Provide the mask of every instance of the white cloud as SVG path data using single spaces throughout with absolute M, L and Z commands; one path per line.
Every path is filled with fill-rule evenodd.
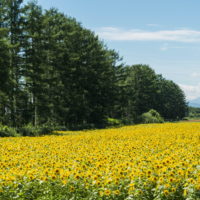
M 179 85 L 184 92 L 185 92 L 187 100 L 192 100 L 197 98 L 200 97 L 200 83 L 197 85 L 191 85 L 179 84 Z
M 103 27 L 97 30 L 97 34 L 103 39 L 109 40 L 126 41 L 165 41 L 190 42 L 200 42 L 200 31 L 188 29 L 167 30 L 155 31 L 147 31 L 135 29 L 131 30 L 125 30 L 114 27 Z

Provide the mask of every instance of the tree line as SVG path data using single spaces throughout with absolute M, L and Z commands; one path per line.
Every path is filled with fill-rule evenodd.
M 85 28 L 73 18 L 67 16 L 55 9 L 44 10 L 34 1 L 24 4 L 22 0 L 0 0 L 0 123 L 15 127 L 23 126 L 30 123 L 36 126 L 47 123 L 52 124 L 56 124 L 70 128 L 99 128 L 105 126 L 107 118 L 113 118 L 121 120 L 125 124 L 138 123 L 142 114 L 149 111 L 151 109 L 155 109 L 166 120 L 177 120 L 183 118 L 187 112 L 187 105 L 184 93 L 177 84 L 158 75 L 147 65 L 142 64 L 129 66 L 123 64 L 122 59 L 115 50 L 110 50 L 98 37 L 95 33 Z

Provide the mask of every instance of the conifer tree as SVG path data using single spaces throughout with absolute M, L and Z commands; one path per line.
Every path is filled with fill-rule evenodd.
M 21 85 L 20 87 L 21 73 L 22 59 L 21 54 L 22 56 L 21 47 L 22 35 L 21 24 L 22 20 L 21 19 L 21 7 L 23 0 L 5 0 L 7 1 L 2 0 L 3 4 L 5 13 L 4 18 L 4 25 L 5 27 L 8 31 L 8 40 L 10 44 L 9 52 L 10 52 L 9 66 L 10 70 L 10 76 L 12 84 L 12 86 L 9 98 L 10 98 L 10 108 L 12 125 L 17 127 L 17 122 L 19 119 L 20 113 L 19 101 L 20 103 Z

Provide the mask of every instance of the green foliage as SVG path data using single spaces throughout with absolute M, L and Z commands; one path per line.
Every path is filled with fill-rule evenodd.
M 106 126 L 109 127 L 117 127 L 122 125 L 122 123 L 119 119 L 111 118 L 107 118 L 106 121 Z
M 90 190 L 85 188 L 84 185 L 77 181 L 69 181 L 71 182 L 65 185 L 64 185 L 59 181 L 51 181 L 51 180 L 43 182 L 43 181 L 34 180 L 30 182 L 23 181 L 25 182 L 21 183 L 16 183 L 14 188 L 13 185 L 2 188 L 3 192 L 0 192 L 0 199 L 3 200 L 19 199 L 22 200 L 26 199 L 29 200 L 37 199 L 44 200 L 52 200 L 71 199 L 77 200 L 82 199 L 95 199 L 93 200 L 100 198 L 100 196 L 97 188 L 90 188 Z
M 86 187 L 81 181 L 73 180 L 69 180 L 65 185 L 60 181 L 55 181 L 51 180 L 45 181 L 33 180 L 31 181 L 17 182 L 12 185 L 2 186 L 0 193 L 0 200 L 14 200 L 12 199 L 21 200 L 65 200 L 69 199 L 78 200 L 110 200 L 108 199 L 116 200 L 120 200 L 124 199 L 131 200 L 153 200 L 151 199 L 160 200 L 185 200 L 189 199 L 194 200 L 199 200 L 200 194 L 198 189 L 187 187 L 187 195 L 184 195 L 184 185 L 180 185 L 175 192 L 171 192 L 171 190 L 165 190 L 162 186 L 155 189 L 155 185 L 156 184 L 152 183 L 145 187 L 142 180 L 136 181 L 138 182 L 137 187 L 134 192 L 130 193 L 128 191 L 128 185 L 130 182 L 126 181 L 122 182 L 119 186 L 114 186 L 112 190 L 108 190 L 110 194 L 106 194 L 104 189 L 95 185 L 92 187 Z M 115 193 L 116 190 L 119 193 Z
M 9 123 L 9 118 L 10 118 L 9 114 L 5 112 L 5 108 L 6 110 L 8 103 L 9 105 L 9 93 L 11 82 L 9 75 L 10 68 L 9 67 L 9 58 L 10 60 L 9 51 L 9 47 L 8 42 L 6 38 L 7 34 L 6 35 L 6 30 L 0 27 L 0 122 L 4 124 Z
M 19 136 L 14 128 L 8 127 L 9 126 L 5 126 L 1 124 L 0 125 L 0 137 L 12 137 Z
M 151 109 L 151 110 L 147 112 L 142 114 L 141 117 L 141 122 L 144 123 L 163 123 L 164 121 L 163 119 L 157 111 L 153 109 Z
M 147 111 L 155 107 L 156 98 L 158 90 L 156 83 L 157 79 L 154 70 L 147 65 L 134 65 L 130 67 L 129 67 L 126 81 L 130 89 L 130 93 L 133 98 L 132 99 L 131 105 L 134 110 L 135 114 L 138 116 Z
M 157 83 L 159 91 L 157 97 L 156 105 L 155 109 L 163 116 L 166 121 L 173 121 L 183 119 L 188 113 L 188 107 L 184 93 L 178 85 L 172 81 L 164 79 L 162 76 L 158 75 L 157 78 L 158 78 L 158 82 Z
M 96 127 L 96 125 L 91 123 L 80 123 L 82 124 L 76 123 L 78 124 L 69 124 L 69 129 L 72 130 L 84 130 L 95 129 Z M 105 126 L 101 125 L 97 128 L 101 128 Z M 60 128 L 59 130 L 61 130 Z
M 132 66 L 127 66 L 122 70 L 119 71 L 121 78 L 119 81 L 120 98 L 119 98 L 117 103 L 122 105 L 120 106 L 118 110 L 120 109 L 119 117 L 118 116 L 116 117 L 121 118 L 124 123 L 126 124 L 135 123 L 139 123 L 140 121 L 139 116 L 143 113 L 153 108 L 155 108 L 156 101 L 156 97 L 158 92 L 157 82 L 157 78 L 155 73 L 153 69 L 152 69 L 147 65 L 134 65 Z
M 75 19 L 68 17 L 56 9 L 43 10 L 34 0 L 24 5 L 22 0 L 1 0 L 0 14 L 0 122 L 13 127 L 20 127 L 26 124 L 32 124 L 21 128 L 22 135 L 39 135 L 51 132 L 52 126 L 42 126 L 52 120 L 56 125 L 75 130 L 82 129 L 104 128 L 106 125 L 110 126 L 114 126 L 119 123 L 111 120 L 105 121 L 107 115 L 114 119 L 119 119 L 125 124 L 139 123 L 141 115 L 151 109 L 157 110 L 165 119 L 170 120 L 182 119 L 186 115 L 187 107 L 183 91 L 177 85 L 171 81 L 166 80 L 160 76 L 155 74 L 154 70 L 147 65 L 140 65 L 125 66 L 121 62 L 119 55 L 113 50 L 109 50 L 98 38 L 93 32 L 84 28 Z
M 31 125 L 32 124 L 27 124 L 29 125 L 26 125 L 22 127 L 18 128 L 18 132 L 23 136 L 39 136 L 39 132 L 38 128 Z
M 26 125 L 22 127 L 18 128 L 18 130 L 17 130 L 19 133 L 20 134 L 23 136 L 33 136 L 48 135 L 52 133 L 52 131 L 59 129 L 57 128 L 56 127 L 45 124 L 41 126 L 34 126 L 31 124 L 27 124 L 29 125 Z

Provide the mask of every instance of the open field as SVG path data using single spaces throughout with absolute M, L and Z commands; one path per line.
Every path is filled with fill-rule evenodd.
M 139 199 L 137 200 L 147 199 L 151 200 L 156 199 L 176 200 L 187 199 L 195 200 L 200 199 L 200 123 L 185 123 L 172 123 L 130 126 L 114 129 L 72 132 L 63 132 L 63 136 L 26 137 L 12 138 L 0 138 L 0 199 L 4 200 L 9 199 L 36 199 L 40 200 L 89 199 L 93 200 L 98 199 Z

